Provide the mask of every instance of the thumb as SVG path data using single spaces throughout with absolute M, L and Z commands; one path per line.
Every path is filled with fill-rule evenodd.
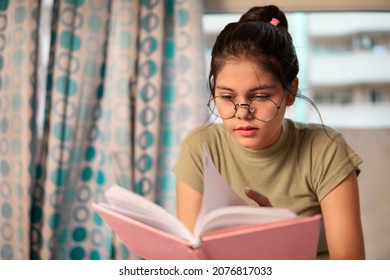
M 268 207 L 272 207 L 272 205 L 268 198 L 264 195 L 258 192 L 251 188 L 247 187 L 246 189 L 245 187 L 245 193 L 247 196 L 249 198 L 256 202 L 259 206 Z

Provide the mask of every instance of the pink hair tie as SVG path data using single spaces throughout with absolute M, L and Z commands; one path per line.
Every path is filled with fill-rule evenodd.
M 273 17 L 269 23 L 273 25 L 273 26 L 277 26 L 280 22 L 278 19 L 274 18 Z

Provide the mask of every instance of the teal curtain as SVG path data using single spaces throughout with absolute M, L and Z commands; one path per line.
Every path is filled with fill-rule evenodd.
M 115 183 L 141 194 L 175 214 L 175 178 L 171 171 L 183 138 L 189 130 L 205 122 L 207 115 L 205 103 L 207 99 L 201 18 L 203 10 L 202 1 L 155 0 L 139 1 L 102 0 L 98 1 L 70 0 L 53 0 L 50 27 L 50 49 L 44 100 L 44 119 L 41 124 L 37 118 L 38 104 L 39 73 L 38 46 L 42 43 L 39 31 L 41 1 L 0 1 L 0 50 L 1 90 L 0 183 L 0 259 L 137 259 L 122 243 L 90 206 L 94 202 L 104 200 L 103 193 L 111 185 Z
M 0 1 L 0 259 L 28 259 L 30 255 L 29 247 L 30 241 L 29 235 L 31 198 L 31 192 L 34 182 L 34 163 L 37 145 L 36 141 L 37 137 L 35 121 L 37 105 L 35 101 L 37 97 L 37 60 L 38 56 L 37 45 L 38 38 L 37 31 L 40 6 L 38 1 L 27 1 L 21 5 L 10 1 Z

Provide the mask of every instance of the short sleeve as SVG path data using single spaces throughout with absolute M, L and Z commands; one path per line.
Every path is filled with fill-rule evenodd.
M 317 196 L 320 201 L 337 186 L 353 171 L 357 172 L 357 175 L 360 171 L 359 166 L 362 162 L 362 160 L 346 142 L 344 138 L 340 132 L 327 128 L 328 134 L 324 131 L 317 133 L 313 140 L 311 147 L 311 155 L 313 164 L 311 173 L 312 181 L 312 185 Z
M 203 192 L 203 174 L 201 150 L 202 140 L 201 133 L 199 129 L 195 129 L 194 131 L 188 134 L 182 142 L 180 151 L 178 159 L 172 169 L 173 173 L 185 183 L 192 187 L 199 192 Z

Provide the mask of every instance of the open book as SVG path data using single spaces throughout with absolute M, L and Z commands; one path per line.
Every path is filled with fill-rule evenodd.
M 137 194 L 116 185 L 109 188 L 105 193 L 108 203 L 93 204 L 93 208 L 136 255 L 145 259 L 314 259 L 316 256 L 321 216 L 317 215 L 312 217 L 298 217 L 288 209 L 249 206 L 226 184 L 214 165 L 207 151 L 203 148 L 204 191 L 201 210 L 193 234 L 174 216 L 161 207 Z

